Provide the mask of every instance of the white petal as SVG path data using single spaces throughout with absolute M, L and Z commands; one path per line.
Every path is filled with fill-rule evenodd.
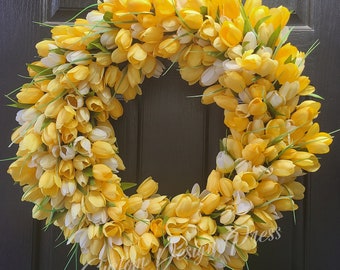
M 245 51 L 250 50 L 254 50 L 257 46 L 257 40 L 255 34 L 252 32 L 248 32 L 244 37 L 243 41 L 244 47 L 243 45 Z

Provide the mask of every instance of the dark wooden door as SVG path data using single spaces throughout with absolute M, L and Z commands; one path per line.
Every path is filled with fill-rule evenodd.
M 120 150 L 128 170 L 121 175 L 125 181 L 141 181 L 151 174 L 160 184 L 160 193 L 173 195 L 188 189 L 197 182 L 203 185 L 208 173 L 214 166 L 214 161 L 218 148 L 218 141 L 225 133 L 222 123 L 222 111 L 212 106 L 208 107 L 200 104 L 200 100 L 188 96 L 199 94 L 202 89 L 198 86 L 189 86 L 181 79 L 174 68 L 165 78 L 147 80 L 143 85 L 143 96 L 125 105 L 125 113 L 122 119 L 116 123 L 116 127 Z M 297 213 L 297 225 L 294 225 L 292 215 L 288 214 L 279 224 L 280 228 L 279 240 L 265 242 L 259 245 L 259 257 L 252 257 L 249 263 L 250 269 L 302 270 L 339 269 L 338 265 L 340 234 L 338 228 L 340 224 L 340 197 L 338 193 L 340 189 L 340 178 L 336 171 L 339 161 L 340 139 L 336 139 L 333 145 L 331 154 L 323 157 L 321 170 L 304 181 L 307 187 L 306 196 Z M 40 26 L 32 21 L 57 23 L 69 18 L 83 7 L 96 1 L 64 0 L 0 0 L 0 92 L 1 159 L 15 156 L 15 148 L 8 148 L 11 130 L 16 126 L 15 119 L 16 110 L 4 106 L 8 103 L 3 95 L 22 84 L 24 80 L 18 74 L 26 75 L 24 63 L 33 62 L 35 54 L 34 43 L 49 35 L 49 29 Z M 270 6 L 285 5 L 296 12 L 292 15 L 291 25 L 296 25 L 290 40 L 305 52 L 315 40 L 319 39 L 321 44 L 307 60 L 306 72 L 311 78 L 319 93 L 326 99 L 319 117 L 323 130 L 330 131 L 340 128 L 340 93 L 338 89 L 340 82 L 340 36 L 340 2 L 336 0 L 268 0 L 263 3 Z M 68 260 L 67 255 L 69 248 L 63 244 L 58 246 L 62 239 L 58 239 L 59 231 L 53 227 L 43 232 L 43 224 L 31 219 L 31 204 L 21 202 L 21 187 L 15 186 L 6 172 L 9 162 L 0 162 L 0 203 L 2 210 L 0 221 L 0 269 L 47 270 L 63 270 Z M 67 269 L 76 269 L 73 261 Z

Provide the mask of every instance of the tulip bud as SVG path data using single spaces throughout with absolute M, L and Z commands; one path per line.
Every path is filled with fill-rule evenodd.
M 137 193 L 142 195 L 144 197 L 142 198 L 147 198 L 151 196 L 157 192 L 158 188 L 158 183 L 155 181 L 150 177 L 149 177 L 143 181 L 138 187 L 136 191 Z
M 221 172 L 224 173 L 228 173 L 232 171 L 233 171 L 235 164 L 233 163 L 235 163 L 231 156 L 224 151 L 220 151 L 217 156 L 216 159 L 216 169 Z

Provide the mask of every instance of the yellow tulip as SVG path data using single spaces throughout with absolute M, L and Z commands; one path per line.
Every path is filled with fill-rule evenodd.
M 155 44 L 159 42 L 163 39 L 163 31 L 164 31 L 161 27 L 155 26 L 151 26 L 146 29 L 139 34 L 138 37 L 141 41 L 150 44 Z
M 222 75 L 219 79 L 220 84 L 225 87 L 229 88 L 237 93 L 239 93 L 245 89 L 246 88 L 246 84 L 244 79 L 242 75 L 239 73 L 235 71 L 230 71 L 232 72 L 227 72 Z
M 306 152 L 301 151 L 297 151 L 293 156 L 291 160 L 297 166 L 298 166 L 304 170 L 308 171 L 309 172 L 313 172 L 317 171 L 320 167 L 320 165 L 318 159 L 314 154 Z
M 154 236 L 158 238 L 164 235 L 165 233 L 164 223 L 163 219 L 159 218 L 155 219 L 153 219 L 150 224 L 150 229 L 154 235 Z
M 57 129 L 61 129 L 63 126 L 67 126 L 67 124 L 71 122 L 74 118 L 76 114 L 75 110 L 70 106 L 67 105 L 59 111 L 56 121 L 56 127 Z
M 45 204 L 44 207 L 40 207 L 39 204 L 36 204 L 32 209 L 32 216 L 33 218 L 38 220 L 42 220 L 46 219 L 50 217 L 50 215 L 52 208 L 50 204 Z
M 100 185 L 100 188 L 101 192 L 106 199 L 108 201 L 115 202 L 120 200 L 124 200 L 125 202 L 125 196 L 122 189 L 120 185 L 120 179 L 116 174 L 112 174 L 114 175 L 109 179 L 109 176 L 105 176 L 107 177 L 106 179 L 108 180 L 105 180 L 104 175 L 101 179 L 100 182 L 96 182 L 96 184 Z M 129 205 L 125 206 L 128 207 L 128 206 Z
M 109 103 L 108 106 L 109 113 L 112 118 L 116 120 L 117 119 L 123 115 L 123 108 L 120 101 L 116 98 L 111 98 Z
M 246 252 L 252 254 L 256 253 L 257 243 L 255 238 L 250 236 L 240 236 L 240 237 L 238 240 L 237 247 Z
M 220 172 L 216 170 L 212 170 L 208 177 L 206 187 L 206 189 L 212 193 L 217 194 L 218 194 L 219 190 L 219 182 L 221 177 L 221 173 Z
M 333 141 L 331 135 L 325 132 L 320 132 L 319 125 L 315 122 L 309 129 L 306 135 L 303 139 L 302 147 L 305 146 L 308 151 L 309 152 L 315 154 L 324 154 L 329 152 L 329 146 Z
M 147 54 L 140 44 L 136 43 L 135 43 L 128 49 L 127 58 L 127 60 L 135 67 L 133 68 L 139 69 L 143 66 L 145 61 L 147 57 Z
M 284 195 L 292 195 L 293 193 L 293 199 L 296 200 L 302 200 L 304 197 L 305 188 L 301 183 L 296 181 L 293 181 L 286 184 L 285 185 L 289 191 L 289 194 L 281 194 Z
M 139 249 L 143 255 L 149 254 L 150 250 L 153 254 L 154 253 L 157 251 L 160 244 L 158 240 L 153 233 L 144 233 L 139 239 L 137 245 Z
M 246 215 L 239 216 L 234 222 L 235 226 L 235 231 L 239 233 L 241 235 L 247 235 L 255 231 L 255 225 L 253 220 L 250 215 L 246 214 Z
M 130 47 L 132 43 L 132 36 L 130 30 L 124 29 L 120 29 L 116 36 L 115 41 L 116 45 L 117 45 L 119 50 L 123 51 L 127 51 Z
M 290 160 L 277 160 L 273 162 L 270 167 L 273 169 L 273 174 L 280 177 L 284 177 L 289 176 L 293 174 L 295 170 L 295 166 L 293 162 Z
M 253 189 L 257 187 L 258 183 L 256 178 L 254 174 L 251 172 L 245 172 L 235 176 L 232 182 L 233 188 L 236 190 L 240 190 L 244 192 L 248 192 Z
M 32 86 L 31 87 L 27 85 L 27 86 L 24 85 L 21 90 L 16 96 L 18 100 L 19 103 L 26 104 L 35 104 L 44 94 L 44 92 L 40 89 L 36 87 Z
M 130 12 L 149 12 L 151 8 L 151 2 L 148 0 L 126 0 L 126 4 L 127 8 Z
M 210 193 L 204 197 L 201 201 L 202 205 L 201 207 L 201 211 L 206 215 L 210 215 L 218 206 L 220 202 L 220 197 L 218 194 Z
M 92 145 L 92 152 L 97 158 L 104 159 L 108 159 L 114 157 L 115 153 L 115 149 L 113 148 L 112 144 L 109 143 L 104 141 L 95 141 Z
M 213 18 L 209 16 L 202 24 L 200 27 L 198 32 L 201 38 L 208 40 L 212 42 L 218 35 L 220 29 L 220 25 L 219 24 L 215 22 Z
M 105 223 L 103 227 L 103 234 L 107 237 L 121 237 L 121 236 L 124 231 L 124 227 L 122 223 L 114 222 L 113 221 L 111 222 Z
M 274 26 L 274 29 L 277 29 L 279 26 L 281 30 L 282 29 L 284 28 L 289 20 L 290 16 L 290 12 L 286 7 L 280 6 L 277 8 L 271 8 L 269 11 L 270 16 L 266 22 L 266 23 L 271 24 Z
M 107 86 L 113 87 L 118 80 L 119 80 L 121 76 L 121 72 L 117 66 L 110 65 L 110 66 L 106 68 L 104 76 L 104 84 L 109 85 Z
M 112 207 L 108 207 L 107 212 L 108 216 L 115 222 L 119 222 L 125 220 L 126 218 L 126 210 L 127 206 L 126 201 L 125 201 L 121 199 L 118 201 L 114 202 L 114 206 Z
M 60 176 L 70 180 L 75 178 L 75 169 L 74 169 L 72 160 L 61 160 L 59 164 L 58 172 Z
M 66 144 L 68 144 L 74 141 L 77 137 L 78 133 L 76 128 L 72 128 L 62 127 L 60 131 L 61 135 L 62 142 Z M 74 120 L 73 123 L 76 123 Z
M 130 214 L 134 214 L 137 211 L 142 207 L 143 199 L 143 197 L 139 194 L 135 194 L 129 197 L 128 196 L 127 203 L 127 207 L 126 212 Z
M 262 5 L 262 0 L 246 0 L 244 6 L 244 8 L 246 12 L 246 14 L 250 15 L 253 10 L 258 7 Z
M 42 193 L 46 196 L 52 196 L 52 197 L 56 196 L 61 186 L 61 179 L 58 173 L 57 173 L 53 170 L 46 170 L 42 175 L 39 180 L 39 189 L 40 187 Z
M 178 52 L 180 48 L 180 44 L 178 40 L 174 38 L 168 38 L 164 40 L 158 45 L 157 54 L 157 55 L 163 58 L 168 58 L 172 56 Z
M 281 192 L 281 187 L 279 183 L 271 180 L 262 180 L 259 184 L 256 189 L 259 195 L 269 201 L 279 197 Z
M 104 110 L 105 108 L 103 103 L 99 97 L 97 96 L 89 96 L 85 101 L 86 107 L 91 111 L 96 112 L 100 112 Z
M 92 169 L 92 173 L 94 178 L 99 181 L 108 181 L 113 180 L 114 176 L 113 172 L 112 171 L 107 165 L 103 164 L 94 164 Z
M 197 225 L 199 229 L 200 232 L 210 234 L 208 235 L 212 235 L 216 232 L 217 228 L 217 225 L 215 220 L 210 217 L 206 216 L 203 216 L 200 220 L 198 224 Z
M 298 106 L 296 111 L 292 114 L 291 118 L 295 126 L 301 126 L 309 124 L 318 114 L 319 108 L 320 110 L 321 104 L 317 102 L 311 100 L 309 101 L 305 101 L 303 102 Z
M 214 238 L 210 235 L 206 233 L 201 233 L 203 234 L 199 234 L 197 238 L 196 236 L 194 239 L 194 243 L 195 247 L 199 249 L 205 256 L 213 256 L 213 254 L 215 251 L 215 242 Z M 189 269 L 193 269 L 191 266 Z M 192 265 L 195 265 L 193 262 Z
M 248 50 L 243 53 L 242 58 L 237 58 L 235 59 L 237 64 L 245 69 L 252 71 L 254 71 L 258 69 L 261 65 L 262 61 L 261 57 L 257 54 L 253 54 L 253 50 Z
M 180 12 L 181 19 L 183 20 L 183 24 L 184 26 L 190 28 L 188 29 L 196 30 L 200 28 L 202 26 L 203 22 L 203 15 L 199 12 L 194 10 L 188 9 L 182 9 Z
M 113 51 L 111 55 L 111 58 L 112 62 L 117 64 L 122 63 L 126 61 L 127 61 L 127 57 L 128 51 L 124 51 L 118 48 L 114 50 Z
M 59 132 L 57 131 L 56 124 L 53 122 L 52 121 L 49 125 L 44 128 L 42 134 L 41 138 L 44 144 L 48 146 L 49 147 L 51 147 L 58 144 L 59 138 Z
M 144 78 L 140 71 L 136 66 L 132 64 L 128 64 L 127 75 L 126 75 L 128 79 L 129 85 L 132 88 L 136 87 L 138 84 L 142 83 L 142 82 Z
M 89 76 L 90 72 L 88 67 L 86 66 L 81 65 L 77 65 L 66 73 L 65 81 L 66 79 L 68 80 L 72 83 L 75 83 L 84 80 Z M 67 80 L 66 83 L 68 82 Z
M 44 40 L 39 42 L 38 42 L 35 47 L 36 48 L 38 53 L 40 57 L 46 57 L 50 51 L 51 50 L 55 48 L 56 48 L 55 42 L 52 40 Z
M 156 17 L 160 18 L 165 17 L 169 17 L 173 15 L 175 15 L 175 6 L 171 0 L 153 0 L 153 4 L 155 9 Z
M 150 198 L 150 203 L 147 209 L 148 212 L 153 215 L 157 215 L 161 213 L 161 212 L 164 208 L 167 203 L 169 202 L 166 196 L 157 196 L 159 197 L 155 197 L 151 199 Z
M 286 63 L 288 64 L 283 64 L 278 66 L 276 73 L 276 76 L 280 84 L 283 84 L 287 82 L 293 82 L 297 80 L 300 74 L 300 73 L 299 69 L 297 65 L 293 63 Z
M 206 105 L 208 104 L 212 104 L 214 101 L 214 97 L 218 96 L 223 94 L 224 89 L 222 85 L 218 84 L 215 84 L 205 89 L 202 96 L 201 102 Z
M 35 203 L 44 198 L 44 196 L 41 192 L 40 188 L 37 186 L 31 187 L 33 186 L 27 185 L 23 188 L 24 193 L 21 199 L 22 201 L 26 201 Z
M 255 207 L 260 205 L 264 203 L 265 203 L 266 200 L 261 196 L 257 190 L 256 188 L 255 190 L 251 190 L 247 195 L 246 197 L 252 202 Z
M 267 111 L 267 106 L 265 102 L 263 102 L 261 98 L 254 98 L 248 105 L 248 110 L 251 115 L 258 116 L 265 114 Z
M 231 19 L 233 19 L 237 18 L 240 14 L 240 1 L 238 0 L 222 0 L 224 1 L 220 1 L 219 6 L 221 15 L 223 16 L 224 15 Z
M 19 182 L 20 186 L 27 185 L 34 185 L 36 184 L 38 180 L 35 175 L 36 175 L 36 168 L 34 167 L 29 166 L 29 164 L 30 160 L 27 160 L 25 156 L 24 158 L 20 158 L 15 161 L 15 162 L 11 163 L 7 171 L 8 174 L 10 174 L 14 181 Z
M 155 181 L 150 177 L 148 177 L 139 185 L 136 191 L 137 193 L 142 195 L 143 198 L 147 198 L 151 196 L 157 192 L 158 190 L 158 183 Z
M 252 164 L 256 166 L 261 165 L 264 163 L 265 159 L 264 152 L 269 141 L 260 139 L 255 139 L 250 143 L 246 145 L 242 151 L 242 157 L 252 162 Z
M 249 121 L 247 118 L 243 118 L 236 116 L 237 115 L 233 112 L 224 111 L 224 122 L 226 126 L 239 132 L 240 132 L 246 129 L 249 123 Z
M 203 66 L 193 67 L 185 66 L 180 68 L 180 72 L 181 78 L 189 83 L 189 85 L 192 85 L 199 81 L 204 70 L 204 68 Z
M 233 23 L 234 22 L 229 21 L 225 20 L 227 21 L 224 21 L 221 27 L 221 29 L 219 33 L 219 36 L 225 45 L 229 47 L 233 47 L 240 43 L 242 41 L 243 37 L 242 31 L 236 27 Z
M 142 27 L 146 29 L 155 26 L 157 24 L 157 20 L 156 16 L 155 16 L 151 14 L 146 14 L 140 13 L 142 14 L 138 14 L 137 17 L 138 22 L 142 25 Z
M 16 154 L 18 155 L 16 156 L 24 156 L 28 154 L 31 154 L 37 151 L 41 146 L 42 145 L 42 141 L 40 135 L 35 133 L 28 133 L 30 134 L 26 134 L 20 142 L 19 144 L 19 148 Z
M 163 212 L 164 216 L 176 216 L 182 218 L 187 218 L 192 216 L 199 211 L 200 203 L 199 199 L 191 194 L 180 194 L 173 198 L 170 203 L 166 206 Z
M 213 97 L 213 99 L 217 105 L 223 109 L 230 111 L 235 111 L 236 108 L 238 104 L 238 101 L 235 96 L 232 96 L 227 94 L 223 94 L 221 95 L 217 95 Z
M 98 191 L 91 191 L 85 196 L 84 203 L 84 209 L 86 213 L 95 213 L 97 212 L 102 208 L 106 206 L 106 202 L 105 198 L 102 193 L 101 193 Z
M 66 104 L 66 103 L 62 98 L 58 98 L 58 99 L 53 100 L 46 104 L 44 104 L 46 107 L 44 113 L 47 118 L 56 118 L 60 111 Z M 39 104 L 38 106 L 43 106 L 43 104 Z
M 203 58 L 203 51 L 202 47 L 198 45 L 192 44 L 184 50 L 179 61 L 181 67 L 182 66 L 187 66 L 195 68 L 196 67 L 200 66 Z
M 278 211 L 293 211 L 298 209 L 298 205 L 296 205 L 292 199 L 286 198 L 282 198 L 282 199 L 274 201 L 273 204 Z
M 171 217 L 166 221 L 165 228 L 165 229 L 168 235 L 173 236 L 178 236 L 182 234 L 184 234 L 187 229 L 189 220 L 186 218 L 175 217 Z

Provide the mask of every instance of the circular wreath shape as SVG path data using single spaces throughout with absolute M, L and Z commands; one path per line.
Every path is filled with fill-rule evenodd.
M 320 165 L 316 155 L 328 153 L 332 138 L 329 133 L 320 132 L 318 123 L 314 122 L 320 110 L 320 103 L 313 100 L 300 101 L 301 96 L 316 96 L 308 76 L 302 76 L 306 55 L 287 41 L 290 31 L 286 24 L 291 14 L 286 7 L 269 8 L 257 0 L 210 0 L 106 0 L 98 2 L 96 10 L 91 10 L 84 19 L 77 19 L 72 23 L 52 27 L 52 37 L 36 44 L 40 60 L 27 65 L 31 81 L 20 88 L 16 95 L 16 104 L 20 109 L 16 118 L 20 126 L 12 134 L 12 142 L 18 144 L 17 159 L 10 165 L 8 172 L 24 189 L 22 200 L 34 203 L 32 214 L 34 218 L 59 226 L 69 244 L 78 245 L 81 251 L 80 262 L 85 265 L 96 265 L 101 269 L 243 269 L 250 255 L 256 252 L 258 238 L 271 237 L 277 230 L 276 220 L 283 216 L 280 212 L 297 210 L 296 200 L 303 199 L 304 187 L 296 178 L 306 173 L 318 171 Z M 133 185 L 121 181 L 118 172 L 126 168 L 118 154 L 115 133 L 109 118 L 118 119 L 123 113 L 121 100 L 129 101 L 141 94 L 140 86 L 145 78 L 158 77 L 166 70 L 160 59 L 167 59 L 178 64 L 181 77 L 191 85 L 197 83 L 206 88 L 201 97 L 203 105 L 215 103 L 223 109 L 227 136 L 220 141 L 221 148 L 216 158 L 216 169 L 212 170 L 203 191 L 196 184 L 190 193 L 184 193 L 171 198 L 157 194 L 158 183 L 149 177 L 140 184 L 133 195 L 128 196 L 123 192 Z

